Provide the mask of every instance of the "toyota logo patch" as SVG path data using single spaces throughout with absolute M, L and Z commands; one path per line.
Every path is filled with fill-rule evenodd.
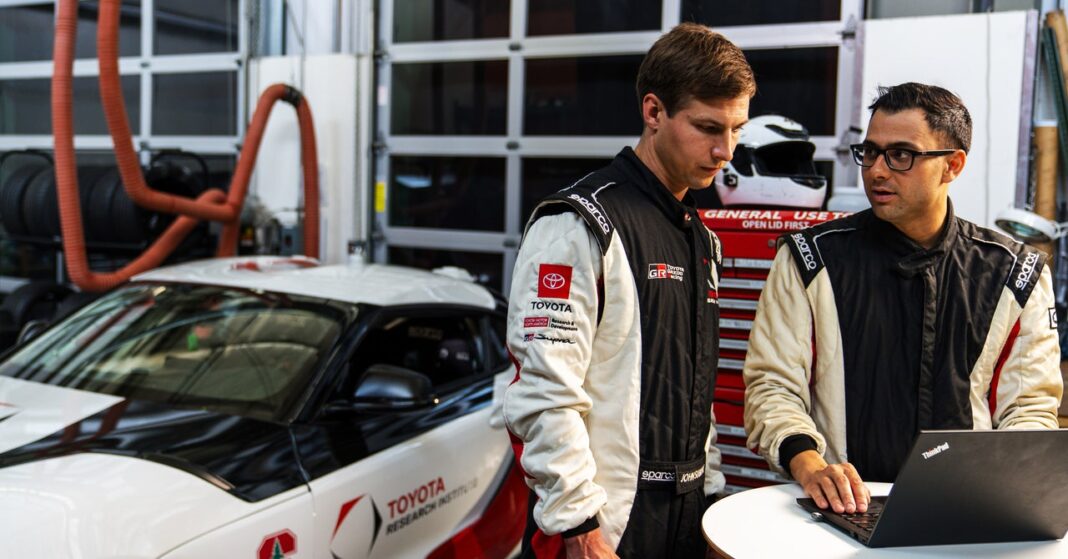
M 569 298 L 570 290 L 570 284 L 572 273 L 572 267 L 570 266 L 555 264 L 539 264 L 539 276 L 537 293 L 539 298 L 554 298 L 565 299 Z
M 545 275 L 542 279 L 542 284 L 548 289 L 558 290 L 565 284 L 565 278 L 560 273 L 551 273 Z

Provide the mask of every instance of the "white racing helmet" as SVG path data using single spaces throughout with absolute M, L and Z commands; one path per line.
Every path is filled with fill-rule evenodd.
M 766 115 L 753 118 L 743 127 L 732 161 L 715 177 L 714 186 L 724 207 L 772 207 L 818 209 L 824 204 L 827 187 L 827 178 L 817 174 L 813 160 L 815 146 L 809 139 L 809 133 L 801 124 L 780 115 Z

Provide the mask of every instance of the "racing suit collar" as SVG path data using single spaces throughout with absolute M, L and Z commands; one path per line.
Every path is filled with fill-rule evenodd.
M 878 239 L 887 246 L 898 259 L 895 268 L 898 273 L 906 277 L 911 277 L 934 264 L 951 248 L 957 236 L 958 223 L 955 217 L 952 201 L 947 199 L 947 209 L 946 218 L 941 230 L 935 242 L 930 249 L 926 249 L 911 239 L 890 223 L 880 219 L 873 213 L 869 213 L 873 231 Z
M 620 167 L 645 196 L 651 200 L 672 223 L 681 229 L 687 229 L 694 223 L 699 221 L 695 208 L 695 201 L 688 191 L 681 201 L 675 198 L 670 191 L 638 157 L 630 146 L 623 148 L 615 159 L 623 163 Z

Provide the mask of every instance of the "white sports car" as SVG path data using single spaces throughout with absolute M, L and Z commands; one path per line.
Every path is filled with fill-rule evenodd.
M 30 558 L 225 558 L 504 557 L 515 549 L 523 530 L 528 491 L 514 462 L 506 433 L 493 413 L 496 393 L 512 378 L 504 337 L 504 302 L 477 284 L 448 275 L 380 265 L 318 266 L 308 259 L 258 257 L 202 261 L 151 271 L 114 290 L 7 355 L 0 364 L 0 556 Z

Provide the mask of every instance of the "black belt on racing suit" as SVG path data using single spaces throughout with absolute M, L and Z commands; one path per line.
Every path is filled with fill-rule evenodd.
M 654 462 L 641 460 L 640 464 L 637 488 L 641 490 L 672 490 L 678 495 L 685 494 L 703 487 L 705 474 L 705 457 L 683 462 Z

